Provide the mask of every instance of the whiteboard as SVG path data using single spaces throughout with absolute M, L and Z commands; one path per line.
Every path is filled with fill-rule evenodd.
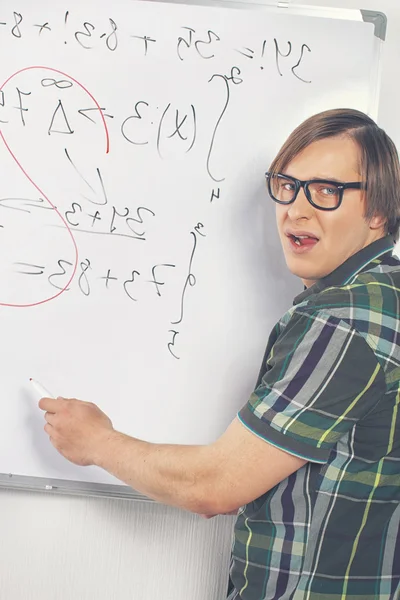
M 77 467 L 67 462 L 52 448 L 43 430 L 44 420 L 28 378 L 34 377 L 55 394 L 95 402 L 110 416 L 116 429 L 148 441 L 183 444 L 207 444 L 219 437 L 252 391 L 270 330 L 302 287 L 286 270 L 275 230 L 274 208 L 265 191 L 264 172 L 286 137 L 306 116 L 330 108 L 348 105 L 376 115 L 381 40 L 376 20 L 357 11 L 342 11 L 337 15 L 250 5 L 196 5 L 120 0 L 46 3 L 20 0 L 17 13 L 10 2 L 1 3 L 0 48 L 3 59 L 0 68 L 0 282 L 1 374 L 0 471 L 3 485 L 49 486 L 53 480 L 69 491 L 112 493 L 121 483 L 96 467 Z

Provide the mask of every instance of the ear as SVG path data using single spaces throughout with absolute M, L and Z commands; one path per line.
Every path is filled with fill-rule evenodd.
M 370 219 L 369 224 L 370 229 L 375 230 L 383 229 L 384 230 L 386 225 L 387 219 L 382 215 L 375 215 Z

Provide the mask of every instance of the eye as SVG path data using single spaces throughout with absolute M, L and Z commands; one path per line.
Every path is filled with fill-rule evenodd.
M 339 190 L 336 186 L 321 182 L 322 183 L 312 185 L 311 187 L 318 196 L 327 198 L 330 197 L 330 198 L 335 197 L 339 195 Z
M 295 185 L 293 183 L 285 182 L 286 183 L 281 183 L 281 187 L 286 191 L 291 191 L 291 192 L 295 190 Z
M 338 188 L 335 186 L 324 186 L 319 189 L 320 193 L 327 196 L 334 196 L 338 194 Z

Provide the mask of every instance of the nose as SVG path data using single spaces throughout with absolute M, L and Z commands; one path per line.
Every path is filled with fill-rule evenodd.
M 309 219 L 312 217 L 314 210 L 313 206 L 311 205 L 306 196 L 303 188 L 301 188 L 294 202 L 288 206 L 288 210 L 287 213 L 290 219 L 294 221 L 297 221 L 301 219 Z

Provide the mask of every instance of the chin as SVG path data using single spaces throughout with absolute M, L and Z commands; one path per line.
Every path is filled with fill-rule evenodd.
M 298 264 L 294 261 L 286 258 L 286 264 L 290 272 L 295 276 L 301 279 L 303 282 L 306 281 L 314 283 L 317 280 L 323 277 L 325 275 L 320 275 L 311 270 L 304 267 Z

